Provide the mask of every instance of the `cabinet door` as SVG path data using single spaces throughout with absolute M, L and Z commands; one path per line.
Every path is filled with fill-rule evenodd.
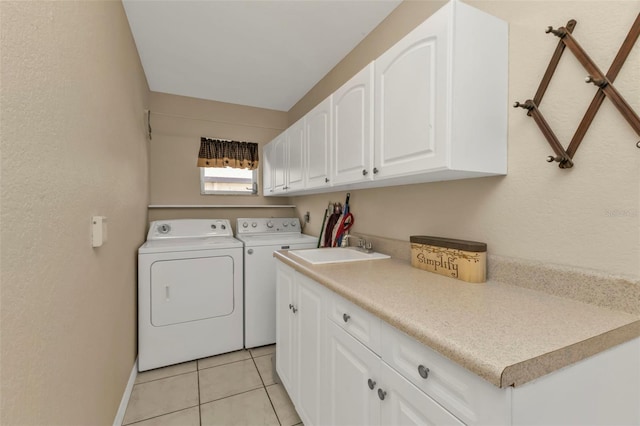
M 332 97 L 330 96 L 317 106 L 305 116 L 307 175 L 306 188 L 326 187 L 330 185 L 330 165 L 331 121 L 331 113 Z
M 380 404 L 374 383 L 379 381 L 380 358 L 331 321 L 327 321 L 327 332 L 328 348 L 327 371 L 328 383 L 326 393 L 326 413 L 327 418 L 323 419 L 323 424 L 352 426 L 359 425 L 377 425 L 380 421 Z M 368 382 L 371 378 L 373 389 L 369 389 Z
M 273 147 L 273 143 L 269 143 L 263 147 L 262 158 L 261 165 L 262 163 L 262 179 L 263 195 L 266 196 L 272 195 L 273 191 L 273 180 L 274 176 L 273 171 L 273 160 L 272 155 Z
M 273 193 L 284 193 L 287 182 L 287 161 L 288 154 L 286 132 L 285 132 L 272 141 L 273 146 L 272 151 L 272 157 L 273 189 Z
M 290 191 L 299 190 L 304 188 L 304 183 L 305 155 L 304 144 L 305 140 L 304 135 L 304 118 L 292 125 L 286 132 L 287 138 L 287 180 L 285 190 Z
M 320 415 L 322 408 L 322 396 L 324 389 L 323 385 L 325 372 L 322 363 L 322 356 L 324 329 L 323 325 L 326 320 L 323 307 L 323 292 L 321 286 L 308 278 L 298 274 L 296 278 L 297 301 L 296 326 L 296 344 L 297 352 L 296 357 L 298 389 L 296 406 L 300 416 L 305 424 L 314 425 L 320 425 Z
M 293 400 L 296 401 L 295 372 L 294 340 L 295 338 L 295 315 L 294 308 L 297 310 L 295 306 L 295 271 L 282 263 L 278 262 L 276 269 L 276 343 L 277 347 L 276 356 L 276 369 L 282 383 Z
M 450 425 L 463 426 L 464 424 L 420 390 L 387 365 L 381 361 L 380 372 L 380 385 L 379 390 L 381 399 L 381 424 L 386 425 L 430 425 L 439 426 Z
M 379 57 L 375 63 L 375 164 L 380 178 L 408 175 L 445 168 L 448 160 L 447 147 L 447 124 L 448 108 L 447 91 L 449 84 L 447 65 L 448 40 L 447 23 L 450 8 L 444 8 L 435 14 Z
M 373 120 L 373 63 L 371 63 L 340 88 L 333 95 L 333 138 L 332 161 L 333 185 L 358 182 L 371 180 L 374 174 L 372 169 L 373 155 L 372 147 L 373 143 Z

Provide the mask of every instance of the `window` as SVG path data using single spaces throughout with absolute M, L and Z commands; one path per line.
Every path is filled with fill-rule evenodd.
M 236 195 L 245 194 L 257 194 L 257 170 L 240 169 L 227 167 L 223 168 L 200 167 L 201 194 L 232 194 Z

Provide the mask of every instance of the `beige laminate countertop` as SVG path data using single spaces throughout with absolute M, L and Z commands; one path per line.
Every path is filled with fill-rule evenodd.
M 318 265 L 310 264 L 289 255 L 287 251 L 279 251 L 273 255 L 281 261 L 373 314 L 448 358 L 499 387 L 518 386 L 619 344 L 640 336 L 640 317 L 524 288 L 491 281 L 481 284 L 472 284 L 413 268 L 408 262 L 392 259 Z

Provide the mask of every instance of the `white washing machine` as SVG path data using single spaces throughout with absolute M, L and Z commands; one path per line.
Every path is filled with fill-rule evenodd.
M 229 220 L 207 219 L 152 221 L 146 242 L 138 249 L 138 370 L 142 371 L 241 349 L 243 345 L 243 252 L 242 243 L 234 238 Z
M 294 249 L 313 248 L 317 246 L 318 238 L 301 233 L 300 221 L 296 218 L 238 218 L 236 229 L 236 238 L 244 242 L 244 284 L 245 334 L 244 342 L 246 349 L 275 343 L 276 339 L 276 262 L 273 256 L 274 251 L 284 249 Z

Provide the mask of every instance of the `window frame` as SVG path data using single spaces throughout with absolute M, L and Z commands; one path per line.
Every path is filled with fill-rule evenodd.
M 205 171 L 206 167 L 200 167 L 200 195 L 241 195 L 245 196 L 258 195 L 258 180 L 259 178 L 258 169 L 251 170 L 252 174 L 251 191 L 227 191 L 213 190 L 209 191 L 205 189 L 205 185 L 207 176 L 205 176 Z M 235 178 L 222 178 L 222 180 L 218 180 L 215 182 L 233 182 Z M 216 168 L 214 167 L 210 167 L 211 169 Z

